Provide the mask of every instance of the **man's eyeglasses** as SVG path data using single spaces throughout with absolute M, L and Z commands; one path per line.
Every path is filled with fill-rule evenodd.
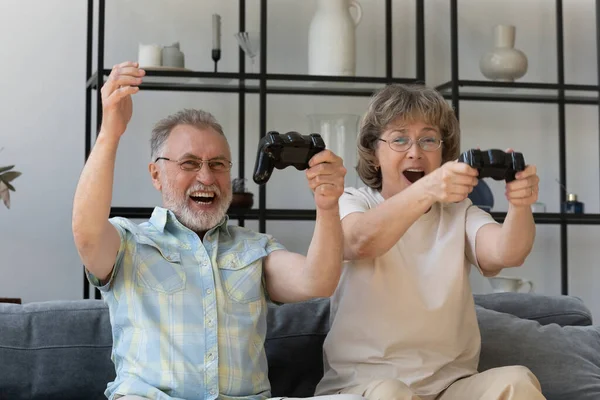
M 177 163 L 182 170 L 187 171 L 191 171 L 195 172 L 199 171 L 202 167 L 205 162 L 209 169 L 214 172 L 226 172 L 230 170 L 232 166 L 232 162 L 225 159 L 214 159 L 206 160 L 196 159 L 174 160 L 164 157 L 159 157 L 154 161 L 156 162 L 159 160 L 164 160 L 173 162 Z
M 413 140 L 409 137 L 400 136 L 392 140 L 386 140 L 378 138 L 379 141 L 386 142 L 392 150 L 399 152 L 404 152 L 409 150 L 413 144 Z M 443 142 L 444 141 L 436 137 L 422 137 L 417 140 L 417 142 L 421 149 L 428 152 L 438 150 Z

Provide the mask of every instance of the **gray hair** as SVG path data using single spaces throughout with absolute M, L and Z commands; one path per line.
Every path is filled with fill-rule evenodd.
M 151 157 L 153 162 L 159 156 L 163 149 L 165 143 L 173 129 L 179 125 L 190 125 L 200 129 L 211 128 L 225 137 L 222 127 L 211 113 L 202 110 L 194 109 L 184 109 L 174 114 L 172 114 L 158 121 L 153 128 L 150 142 L 151 148 Z
M 377 159 L 376 152 L 378 139 L 394 120 L 401 118 L 406 122 L 414 122 L 421 121 L 439 128 L 443 140 L 442 153 L 442 163 L 455 159 L 459 154 L 459 124 L 452 108 L 436 90 L 422 85 L 401 85 L 388 85 L 378 91 L 373 95 L 366 113 L 361 120 L 358 138 L 358 155 L 357 172 L 363 182 L 373 189 L 378 190 L 382 189 L 382 178 Z

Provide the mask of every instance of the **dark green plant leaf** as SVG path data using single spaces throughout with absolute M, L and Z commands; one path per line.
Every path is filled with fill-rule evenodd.
M 12 166 L 0 167 L 0 173 L 7 171 L 15 167 L 13 166 L 15 165 L 10 165 Z
M 14 191 L 12 192 L 16 191 L 16 190 L 13 185 L 8 182 L 4 181 L 5 180 L 0 179 L 0 183 L 1 181 L 8 189 Z
M 10 172 L 6 172 L 3 174 L 0 173 L 0 179 L 5 182 L 7 183 L 10 182 L 15 179 L 21 175 L 21 172 L 15 171 L 8 171 Z

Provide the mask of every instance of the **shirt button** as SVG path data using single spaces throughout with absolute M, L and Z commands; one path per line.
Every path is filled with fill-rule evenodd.
M 208 320 L 208 326 L 211 327 L 213 326 L 213 324 L 212 320 Z
M 207 294 L 211 294 L 212 292 L 212 290 L 211 289 L 207 289 L 206 292 Z
M 210 353 L 208 355 L 209 360 L 212 360 L 213 359 L 213 355 L 214 354 Z

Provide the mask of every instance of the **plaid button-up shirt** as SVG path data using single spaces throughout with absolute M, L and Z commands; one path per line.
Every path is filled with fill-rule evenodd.
M 105 394 L 110 399 L 119 394 L 133 394 L 152 399 L 229 399 L 233 398 L 260 399 L 270 397 L 266 355 L 264 347 L 267 307 L 263 276 L 263 258 L 273 251 L 284 247 L 269 235 L 257 233 L 242 227 L 227 225 L 227 218 L 206 234 L 202 243 L 197 235 L 177 221 L 173 213 L 157 206 L 149 221 L 138 225 L 124 218 L 114 218 L 110 220 L 120 233 L 121 243 L 112 275 L 104 286 L 88 272 L 89 281 L 100 290 L 109 308 L 113 335 L 112 359 L 116 369 L 116 379 L 108 384 Z

